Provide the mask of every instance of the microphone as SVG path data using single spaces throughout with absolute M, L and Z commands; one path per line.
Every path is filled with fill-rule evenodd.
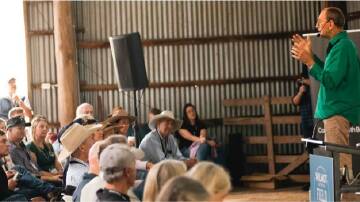
M 316 37 L 320 37 L 320 33 L 318 33 L 317 32 Z

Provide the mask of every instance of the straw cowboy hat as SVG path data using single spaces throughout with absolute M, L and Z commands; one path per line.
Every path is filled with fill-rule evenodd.
M 63 147 L 58 157 L 59 161 L 62 161 L 72 154 L 81 144 L 97 130 L 102 128 L 102 124 L 94 124 L 86 125 L 84 126 L 77 123 L 74 123 L 73 125 L 66 130 L 63 134 L 61 138 L 61 140 Z
M 155 116 L 150 120 L 149 124 L 149 128 L 152 130 L 156 129 L 156 126 L 158 122 L 165 119 L 169 119 L 173 121 L 174 123 L 172 133 L 180 129 L 183 121 L 176 119 L 172 111 L 166 111 L 166 110 Z
M 116 111 L 110 115 L 108 116 L 110 117 L 101 123 L 106 127 L 111 126 L 118 123 L 120 119 L 128 119 L 130 123 L 130 124 L 134 122 L 136 118 L 135 116 L 130 116 L 128 112 L 124 110 L 118 110 Z

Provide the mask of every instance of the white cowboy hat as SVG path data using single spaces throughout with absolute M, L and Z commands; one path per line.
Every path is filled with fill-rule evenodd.
M 182 124 L 182 121 L 175 118 L 175 117 L 172 111 L 166 111 L 166 110 L 155 116 L 150 120 L 149 124 L 149 128 L 152 130 L 156 129 L 156 124 L 157 126 L 158 121 L 165 119 L 169 119 L 174 121 L 173 130 L 172 128 L 172 133 L 180 129 Z
M 84 141 L 97 130 L 102 128 L 102 124 L 94 124 L 86 125 L 84 126 L 77 123 L 75 123 L 65 131 L 60 140 L 61 140 L 63 147 L 58 157 L 58 158 L 60 162 L 62 161 L 72 154 Z

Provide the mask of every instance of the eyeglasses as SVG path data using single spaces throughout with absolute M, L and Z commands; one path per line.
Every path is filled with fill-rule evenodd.
M 330 20 L 323 21 L 322 23 L 322 21 L 318 19 L 315 26 L 317 29 L 317 27 L 321 27 L 325 26 L 325 23 L 326 25 L 329 21 Z

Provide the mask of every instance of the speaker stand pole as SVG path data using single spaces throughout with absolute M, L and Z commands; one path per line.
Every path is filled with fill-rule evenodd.
M 133 91 L 134 95 L 134 105 L 135 121 L 133 126 L 134 138 L 135 136 L 136 147 L 138 147 L 140 143 L 139 141 L 138 132 L 139 131 L 137 120 L 138 122 L 138 116 L 137 101 L 137 91 L 135 90 Z

